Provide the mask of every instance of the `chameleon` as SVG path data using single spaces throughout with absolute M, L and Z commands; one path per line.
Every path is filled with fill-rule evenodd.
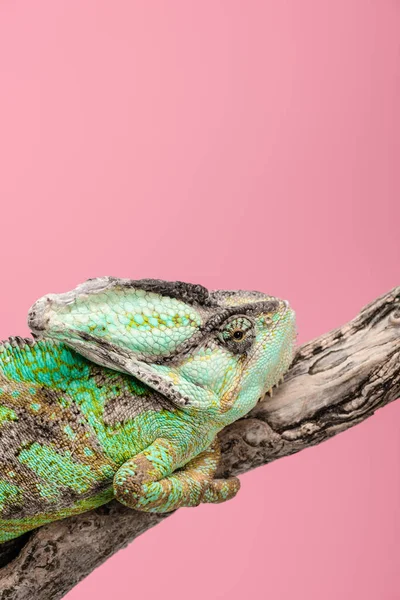
M 236 477 L 215 478 L 220 456 L 217 435 L 224 427 L 247 414 L 267 391 L 279 382 L 292 361 L 295 338 L 295 314 L 288 302 L 257 291 L 208 290 L 201 285 L 150 279 L 135 280 L 100 277 L 88 280 L 69 292 L 44 296 L 34 303 L 27 316 L 32 338 L 12 337 L 0 344 L 0 542 L 6 542 L 42 525 L 93 509 L 114 499 L 126 506 L 141 511 L 164 513 L 205 503 L 219 503 L 233 498 L 241 485 Z

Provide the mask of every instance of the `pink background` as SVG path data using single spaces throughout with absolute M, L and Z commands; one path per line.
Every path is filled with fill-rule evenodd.
M 1 0 L 0 7 L 0 169 L 2 280 L 0 335 L 27 334 L 25 319 L 30 304 L 44 293 L 68 290 L 86 278 L 107 274 L 132 278 L 149 277 L 190 280 L 210 287 L 259 289 L 290 299 L 297 312 L 300 343 L 350 319 L 365 303 L 399 283 L 400 111 L 400 4 L 394 0 L 190 1 Z M 400 403 L 393 404 L 359 426 L 322 445 L 242 476 L 242 493 L 227 505 L 183 510 L 116 555 L 69 594 L 67 600 L 125 598 L 190 600 L 261 598 L 277 600 L 394 600 L 400 598 Z

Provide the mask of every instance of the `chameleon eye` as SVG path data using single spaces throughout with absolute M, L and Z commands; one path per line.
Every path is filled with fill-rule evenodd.
M 246 316 L 233 316 L 226 320 L 222 325 L 218 333 L 218 337 L 229 350 L 234 353 L 244 353 L 249 349 L 253 342 L 255 337 L 254 324 L 252 320 Z

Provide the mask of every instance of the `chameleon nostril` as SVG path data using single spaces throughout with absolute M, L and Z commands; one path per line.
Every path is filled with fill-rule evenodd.
M 52 302 L 51 298 L 45 297 L 43 299 L 39 299 L 30 309 L 28 315 L 28 325 L 32 332 L 41 332 L 45 330 L 49 322 L 49 317 L 48 310 L 50 307 Z

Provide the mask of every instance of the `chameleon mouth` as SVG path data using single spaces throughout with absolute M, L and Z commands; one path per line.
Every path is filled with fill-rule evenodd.
M 191 398 L 177 388 L 174 383 L 154 371 L 151 365 L 136 359 L 134 355 L 128 350 L 84 332 L 73 330 L 69 330 L 69 334 L 67 338 L 61 333 L 57 338 L 61 341 L 92 362 L 107 368 L 130 375 L 138 379 L 154 390 L 162 395 L 175 406 L 181 408 L 189 407 L 191 404 Z
M 91 334 L 74 329 L 59 328 L 49 337 L 63 343 L 93 363 L 134 377 L 170 401 L 172 407 L 183 409 L 195 408 L 204 410 L 210 407 L 213 401 L 206 388 L 202 388 L 198 384 L 187 381 L 185 386 L 181 386 L 175 379 L 173 375 L 157 372 L 157 365 L 140 360 L 128 349 L 120 346 Z M 35 327 L 35 336 L 47 338 L 45 327 L 41 329 L 39 321 L 39 328 Z M 39 313 L 39 318 L 46 320 L 46 313 Z

